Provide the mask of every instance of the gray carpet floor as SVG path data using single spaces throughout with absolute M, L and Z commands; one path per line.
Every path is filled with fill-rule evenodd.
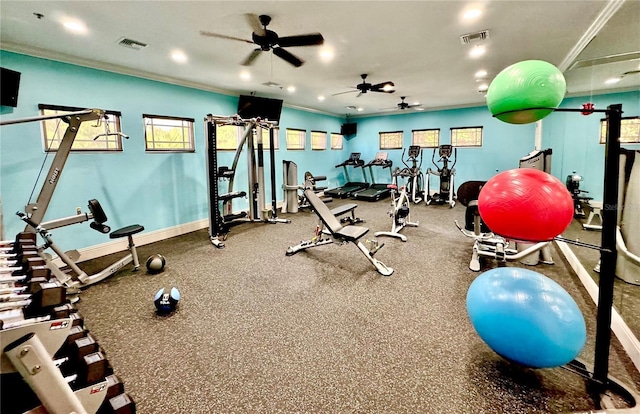
M 388 238 L 376 257 L 395 269 L 391 277 L 380 276 L 354 245 L 326 245 L 285 257 L 286 247 L 312 237 L 318 218 L 311 212 L 281 215 L 292 220 L 290 224 L 247 223 L 232 227 L 224 249 L 216 249 L 209 241 L 206 229 L 138 248 L 141 259 L 158 252 L 168 259 L 164 272 L 154 275 L 125 269 L 109 279 L 85 290 L 78 306 L 87 327 L 106 352 L 108 359 L 141 413 L 551 413 L 588 412 L 597 408 L 583 379 L 561 368 L 535 370 L 517 366 L 499 357 L 477 336 L 466 314 L 465 299 L 469 285 L 480 274 L 468 270 L 473 242 L 458 231 L 453 220 L 464 221 L 464 207 L 428 206 L 422 204 L 411 207 L 412 220 L 421 222 L 418 228 L 404 228 L 408 242 Z M 572 295 L 584 314 L 588 333 L 587 343 L 579 358 L 588 363 L 593 362 L 596 307 L 554 246 L 554 264 L 532 268 L 554 279 Z M 372 239 L 374 231 L 390 229 L 389 199 L 374 203 L 358 202 L 357 212 Z M 610 358 L 610 374 L 638 389 L 640 376 L 614 338 Z M 156 316 L 152 296 L 161 287 L 177 286 L 183 296 L 177 311 L 168 317 Z M 97 271 L 119 254 L 80 264 L 89 272 Z M 490 260 L 484 263 L 484 270 L 497 266 Z M 336 200 L 331 207 L 350 201 Z

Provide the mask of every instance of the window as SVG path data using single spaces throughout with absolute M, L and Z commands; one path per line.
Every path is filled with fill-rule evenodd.
M 327 142 L 327 134 L 326 132 L 318 131 L 311 131 L 311 149 L 314 150 L 326 150 Z
M 268 150 L 270 147 L 269 128 L 262 128 L 262 138 L 263 150 Z M 274 126 L 274 150 L 279 150 L 279 128 Z M 257 150 L 257 140 L 254 135 L 254 146 Z
M 122 143 L 120 123 L 120 119 L 121 113 L 116 111 L 104 111 L 107 119 L 103 119 L 98 122 L 92 122 L 86 121 L 81 123 L 71 149 L 73 151 L 122 151 Z M 59 118 L 42 121 L 43 125 L 43 138 L 45 151 L 57 151 L 67 129 L 67 124 Z M 54 115 L 65 114 L 84 110 L 84 108 L 39 104 L 39 107 L 41 115 Z
M 621 119 L 620 143 L 640 143 L 640 117 L 626 117 Z M 602 119 L 600 125 L 601 123 L 600 134 L 600 143 L 603 144 L 606 142 L 606 131 L 607 123 L 605 119 Z
M 342 150 L 343 148 L 343 135 L 336 133 L 331 133 L 331 150 Z
M 380 149 L 401 149 L 403 142 L 403 131 L 394 131 L 392 132 L 379 132 L 380 145 Z
M 464 127 L 460 128 L 451 128 L 451 145 L 455 147 L 471 147 L 475 146 L 479 147 L 482 146 L 482 133 L 483 127 Z
M 216 125 L 216 146 L 217 150 L 236 150 L 238 146 L 239 142 L 243 135 L 244 131 L 242 127 L 235 125 Z
M 440 129 L 426 129 L 422 130 L 412 130 L 412 145 L 417 145 L 423 148 L 438 148 L 439 144 Z
M 286 144 L 288 150 L 304 150 L 305 146 L 306 130 L 292 129 L 286 129 Z
M 145 127 L 145 143 L 147 151 L 170 151 L 191 152 L 195 151 L 194 142 L 194 134 L 193 129 L 194 119 L 175 117 L 143 114 L 143 118 Z

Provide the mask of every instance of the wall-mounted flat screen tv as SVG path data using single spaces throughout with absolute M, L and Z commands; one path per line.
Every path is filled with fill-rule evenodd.
M 247 119 L 260 117 L 262 119 L 266 119 L 270 121 L 279 122 L 283 103 L 283 100 L 260 97 L 243 95 L 240 95 L 238 105 L 238 114 L 242 119 Z
M 4 106 L 17 107 L 21 73 L 19 72 L 4 68 L 0 68 L 0 105 Z
M 354 135 L 357 133 L 357 123 L 346 123 L 341 126 L 341 135 L 347 136 Z

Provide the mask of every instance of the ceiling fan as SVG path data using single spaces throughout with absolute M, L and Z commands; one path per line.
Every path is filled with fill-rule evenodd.
M 324 43 L 324 37 L 319 33 L 312 33 L 293 36 L 279 37 L 277 33 L 266 28 L 271 21 L 271 17 L 266 15 L 245 14 L 250 25 L 253 29 L 252 36 L 252 40 L 250 40 L 204 31 L 200 31 L 200 35 L 240 41 L 247 43 L 258 45 L 259 47 L 252 51 L 242 63 L 243 66 L 248 66 L 252 64 L 261 52 L 272 50 L 274 54 L 296 67 L 301 67 L 304 61 L 284 49 L 284 47 L 305 46 L 309 46 L 320 45 Z
M 366 81 L 367 74 L 361 74 L 362 82 L 353 88 L 356 90 L 337 93 L 332 95 L 333 96 L 359 91 L 358 97 L 365 93 L 370 92 L 368 91 L 375 92 L 391 93 L 395 92 L 395 86 L 392 81 L 388 81 L 376 84 L 372 84 L 367 82 Z
M 422 104 L 417 103 L 415 104 L 410 104 L 406 102 L 405 101 L 406 97 L 405 96 L 401 96 L 401 102 L 396 105 L 397 108 L 401 110 L 403 110 L 411 108 L 422 107 Z M 395 108 L 387 108 L 390 109 L 397 109 Z

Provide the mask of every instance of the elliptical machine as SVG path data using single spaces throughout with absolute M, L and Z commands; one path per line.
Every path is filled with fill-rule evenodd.
M 447 144 L 438 146 L 439 160 L 443 165 L 441 169 L 436 163 L 435 158 L 436 149 L 435 147 L 432 156 L 432 162 L 437 170 L 427 169 L 427 181 L 425 195 L 427 205 L 434 204 L 448 204 L 452 209 L 455 205 L 454 183 L 455 169 L 455 165 L 457 161 L 457 148 L 453 148 L 452 145 Z M 430 196 L 430 183 L 429 179 L 430 175 L 438 176 L 440 180 L 439 191 Z M 449 167 L 449 162 L 453 152 L 454 157 L 453 164 Z
M 407 179 L 406 188 L 408 199 L 415 204 L 420 203 L 423 199 L 424 195 L 423 182 L 423 175 L 421 171 L 422 159 L 422 150 L 420 146 L 416 145 L 410 145 L 407 154 L 407 161 L 404 160 L 404 149 L 401 159 L 406 168 L 402 169 L 403 173 L 402 177 Z M 411 163 L 411 166 L 406 163 Z

